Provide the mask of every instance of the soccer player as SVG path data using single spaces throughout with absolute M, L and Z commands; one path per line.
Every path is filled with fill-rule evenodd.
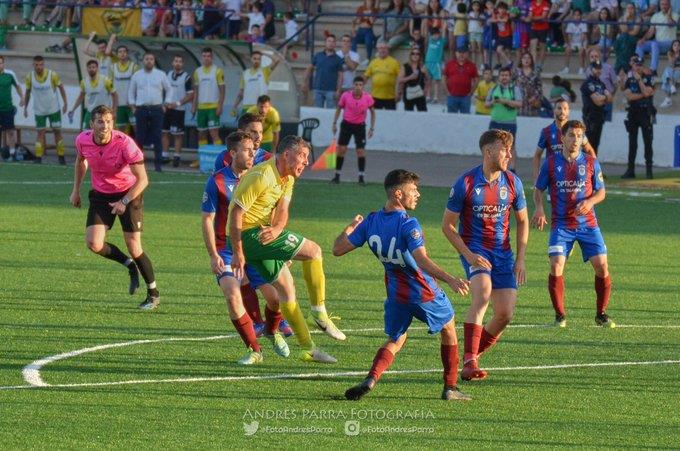
M 100 70 L 103 75 L 108 76 L 112 66 L 114 57 L 112 52 L 114 44 L 117 38 L 116 33 L 110 36 L 108 41 L 104 40 L 98 40 L 96 46 L 96 50 L 92 50 L 92 44 L 97 34 L 93 31 L 89 34 L 84 53 L 90 57 L 94 58 L 97 60 Z
M 91 130 L 82 131 L 76 138 L 76 154 L 74 183 L 69 202 L 78 209 L 81 205 L 80 188 L 88 168 L 90 168 L 92 189 L 89 193 L 89 206 L 86 225 L 86 244 L 91 251 L 127 267 L 130 277 L 129 294 L 133 295 L 139 287 L 139 271 L 147 284 L 147 297 L 138 307 L 143 310 L 153 310 L 159 305 L 160 298 L 151 261 L 142 248 L 141 236 L 143 221 L 143 192 L 148 185 L 148 180 L 144 164 L 144 156 L 132 138 L 119 131 L 114 130 L 114 109 L 100 104 L 91 111 Z M 118 216 L 130 258 L 116 246 L 106 241 L 107 232 L 112 226 Z
M 99 73 L 98 64 L 97 60 L 89 60 L 86 65 L 88 74 L 87 78 L 81 80 L 80 85 L 81 91 L 68 115 L 71 121 L 75 111 L 82 103 L 83 107 L 82 124 L 87 127 L 92 123 L 91 116 L 92 110 L 99 105 L 103 105 L 111 108 L 113 112 L 117 111 L 118 97 L 112 82 L 109 78 Z
M 547 150 L 547 155 L 561 152 L 563 146 L 561 129 L 569 119 L 570 111 L 570 105 L 568 101 L 564 99 L 560 99 L 555 102 L 553 111 L 554 113 L 554 121 L 549 125 L 541 130 L 536 150 L 533 159 L 533 176 L 534 180 L 537 178 L 541 164 L 543 152 Z M 595 151 L 588 141 L 584 136 L 583 145 L 585 152 L 595 157 Z
M 259 114 L 263 119 L 263 134 L 260 147 L 265 150 L 271 152 L 275 152 L 278 147 L 281 125 L 280 115 L 277 109 L 272 106 L 271 100 L 268 95 L 263 95 L 257 98 L 257 104 L 247 109 L 246 113 Z
M 473 380 L 484 379 L 488 373 L 478 367 L 478 360 L 483 353 L 496 343 L 505 328 L 512 319 L 517 297 L 517 287 L 525 282 L 525 254 L 529 230 L 529 224 L 522 182 L 515 174 L 508 170 L 513 142 L 512 134 L 505 131 L 493 129 L 483 133 L 478 143 L 483 157 L 483 164 L 468 171 L 459 178 L 453 186 L 444 215 L 442 228 L 446 237 L 458 252 L 469 281 L 472 294 L 471 305 L 464 323 L 464 367 L 461 373 L 462 380 Z M 516 262 L 510 244 L 510 209 L 514 212 L 517 225 Z M 493 308 L 493 317 L 482 327 L 483 319 L 490 300 Z
M 229 229 L 230 243 L 233 254 L 231 266 L 237 279 L 243 279 L 245 262 L 252 265 L 267 283 L 273 284 L 279 295 L 280 307 L 284 317 L 289 322 L 302 349 L 299 359 L 308 362 L 336 363 L 336 359 L 318 348 L 313 341 L 301 310 L 296 300 L 294 281 L 286 263 L 290 260 L 301 260 L 304 280 L 308 290 L 312 313 L 311 319 L 316 326 L 336 340 L 345 340 L 345 336 L 333 323 L 325 309 L 325 276 L 323 270 L 321 248 L 314 242 L 294 232 L 285 229 L 288 219 L 288 210 L 292 195 L 295 179 L 299 178 L 308 164 L 310 146 L 301 137 L 287 136 L 280 143 L 276 157 L 254 167 L 243 176 L 235 191 L 229 210 Z
M 427 324 L 430 334 L 441 333 L 440 353 L 444 369 L 444 388 L 441 399 L 450 400 L 468 400 L 472 398 L 458 391 L 457 384 L 459 357 L 453 310 L 450 300 L 434 279 L 438 279 L 448 284 L 454 292 L 464 295 L 468 293 L 468 282 L 450 275 L 439 267 L 427 254 L 422 229 L 417 219 L 409 216 L 407 212 L 416 208 L 420 195 L 418 188 L 419 176 L 413 172 L 397 169 L 389 172 L 385 178 L 384 185 L 387 196 L 387 202 L 381 211 L 371 213 L 365 219 L 358 214 L 336 239 L 333 248 L 333 255 L 340 256 L 368 243 L 370 250 L 384 265 L 387 298 L 384 304 L 385 312 L 385 329 L 388 339 L 378 351 L 366 379 L 360 384 L 345 391 L 346 399 L 358 400 L 375 387 L 383 372 L 387 370 L 406 341 L 408 327 L 415 318 Z
M 62 112 L 67 113 L 67 101 L 66 92 L 58 74 L 51 70 L 46 70 L 44 58 L 39 55 L 33 58 L 33 70 L 25 78 L 26 92 L 23 116 L 28 117 L 28 102 L 33 97 L 33 107 L 37 132 L 35 147 L 36 156 L 35 163 L 41 163 L 46 145 L 47 120 L 55 136 L 55 141 L 59 164 L 66 165 L 64 154 L 65 147 L 62 137 L 61 128 Z M 62 101 L 62 109 L 60 110 L 59 103 L 56 91 L 58 88 Z
M 332 128 L 333 135 L 337 134 L 337 123 L 341 110 L 343 114 L 343 119 L 341 123 L 336 159 L 336 171 L 331 183 L 339 185 L 341 171 L 349 142 L 353 135 L 355 143 L 358 165 L 358 181 L 359 185 L 365 185 L 364 174 L 366 161 L 365 150 L 366 138 L 370 139 L 374 133 L 376 117 L 373 97 L 363 91 L 364 85 L 364 78 L 358 75 L 354 80 L 352 90 L 344 92 L 341 96 L 336 110 Z M 366 130 L 366 114 L 368 110 L 371 115 L 371 124 L 367 135 Z
M 531 221 L 537 229 L 542 230 L 547 223 L 543 205 L 543 191 L 549 189 L 552 212 L 548 252 L 551 267 L 548 282 L 548 289 L 555 312 L 555 326 L 566 327 L 566 320 L 564 304 L 564 283 L 563 274 L 565 263 L 576 241 L 580 245 L 584 262 L 590 261 L 595 271 L 596 311 L 595 321 L 597 325 L 610 328 L 615 327 L 615 323 L 609 319 L 606 310 L 610 298 L 611 284 L 607 260 L 607 250 L 595 215 L 594 206 L 603 201 L 605 197 L 604 178 L 598 161 L 594 156 L 581 153 L 581 147 L 585 132 L 585 126 L 582 122 L 573 120 L 565 123 L 562 128 L 563 148 L 561 152 L 549 154 L 542 166 L 534 190 L 534 200 L 536 209 Z
M 116 129 L 130 134 L 135 124 L 135 117 L 131 109 L 128 105 L 128 92 L 132 75 L 139 70 L 139 66 L 129 59 L 128 49 L 125 45 L 121 45 L 116 49 L 117 61 L 112 64 L 110 75 L 112 79 L 114 89 L 118 95 L 118 105 L 116 111 Z
M 199 145 L 204 145 L 208 143 L 207 137 L 208 132 L 214 145 L 218 145 L 223 144 L 219 136 L 220 118 L 222 112 L 225 94 L 224 74 L 222 69 L 213 64 L 213 52 L 211 48 L 207 47 L 202 50 L 201 56 L 202 60 L 202 65 L 196 69 L 193 75 L 194 89 L 195 94 L 192 103 L 192 114 L 196 114 Z
M 256 50 L 251 53 L 251 61 L 252 67 L 243 71 L 240 81 L 240 88 L 233 105 L 232 110 L 232 115 L 235 116 L 245 113 L 249 108 L 257 104 L 257 100 L 260 96 L 268 94 L 268 86 L 271 75 L 281 61 L 279 57 L 274 54 L 271 55 L 271 64 L 266 67 L 262 67 L 262 52 Z M 241 110 L 239 113 L 238 106 L 243 103 Z
M 254 166 L 271 158 L 273 154 L 260 147 L 263 135 L 263 117 L 257 114 L 251 113 L 245 113 L 237 120 L 237 129 L 245 132 L 251 135 L 256 150 L 254 158 Z M 217 171 L 231 164 L 231 154 L 228 149 L 221 152 L 216 159 L 214 170 Z
M 212 174 L 207 182 L 202 203 L 202 218 L 203 238 L 211 260 L 212 271 L 216 274 L 218 284 L 222 290 L 226 300 L 231 320 L 249 351 L 238 363 L 245 365 L 260 363 L 263 359 L 252 321 L 244 306 L 240 289 L 244 281 L 235 278 L 230 266 L 232 254 L 227 245 L 227 217 L 229 205 L 239 178 L 253 165 L 254 147 L 252 138 L 246 132 L 237 131 L 227 136 L 227 144 L 231 157 L 230 165 Z M 266 335 L 272 342 L 275 352 L 282 357 L 288 357 L 289 349 L 282 335 L 277 331 L 281 318 L 276 291 L 270 284 L 260 288 L 264 283 L 259 275 L 249 264 L 244 267 L 250 283 L 268 293 L 268 303 L 265 311 L 267 320 Z
M 184 64 L 183 58 L 180 54 L 173 57 L 172 65 L 173 69 L 167 72 L 167 77 L 171 86 L 170 102 L 164 106 L 166 106 L 164 117 L 162 141 L 163 154 L 167 156 L 169 149 L 171 136 L 173 137 L 174 143 L 173 167 L 179 167 L 180 163 L 180 155 L 184 138 L 185 122 L 185 105 L 193 101 L 194 92 L 190 75 L 183 70 Z
M 4 135 L 5 144 L 9 147 L 9 153 L 3 161 L 17 160 L 16 149 L 16 131 L 14 123 L 14 117 L 17 110 L 13 103 L 11 90 L 13 86 L 20 99 L 19 106 L 25 106 L 24 94 L 14 72 L 5 68 L 5 60 L 4 56 L 0 55 L 0 135 Z

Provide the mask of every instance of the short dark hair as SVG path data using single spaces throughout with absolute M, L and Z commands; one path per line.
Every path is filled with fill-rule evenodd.
M 240 130 L 244 130 L 249 124 L 254 122 L 258 122 L 262 123 L 263 119 L 261 115 L 250 113 L 245 113 L 240 116 L 237 122 L 237 128 Z
M 281 139 L 276 150 L 276 154 L 281 154 L 288 150 L 296 150 L 302 147 L 306 148 L 311 151 L 311 145 L 305 140 L 301 137 L 294 135 L 287 135 Z
M 251 27 L 251 31 L 253 27 L 254 28 L 258 28 L 259 30 L 260 26 L 259 24 L 253 24 Z
M 97 44 L 98 46 L 103 44 L 106 45 L 107 45 L 107 41 L 103 39 L 101 39 L 97 41 Z
M 125 45 L 119 45 L 116 49 L 116 51 L 123 49 L 125 49 L 127 51 L 129 50 L 127 46 Z
M 248 140 L 252 141 L 251 135 L 241 130 L 237 130 L 229 134 L 226 139 L 226 143 L 228 151 L 237 150 L 237 146 L 244 142 L 244 141 Z
M 578 13 L 582 15 L 583 13 L 581 9 L 579 8 L 575 8 L 571 11 L 574 13 L 578 12 Z
M 271 103 L 271 98 L 267 95 L 262 95 L 257 98 L 257 104 Z
M 561 97 L 555 101 L 554 104 L 555 108 L 558 104 L 565 103 L 568 105 L 569 105 L 569 102 L 563 97 Z
M 212 54 L 213 52 L 213 50 L 209 47 L 204 47 L 201 51 L 201 53 L 207 53 Z
M 500 74 L 501 73 L 506 72 L 510 74 L 513 72 L 509 66 L 504 66 L 499 69 L 499 76 Z
M 258 55 L 262 56 L 263 55 L 261 51 L 257 50 L 253 50 L 255 51 L 252 51 L 251 56 Z
M 98 68 L 99 64 L 98 61 L 95 59 L 91 59 L 87 61 L 86 66 L 86 67 L 92 64 L 96 65 Z
M 97 105 L 91 112 L 91 117 L 90 121 L 93 122 L 97 117 L 98 116 L 103 116 L 109 114 L 115 119 L 115 115 L 113 109 L 105 105 Z
M 341 37 L 342 39 L 347 38 L 349 38 L 351 40 L 352 37 L 348 34 L 343 34 Z
M 496 129 L 491 129 L 484 132 L 481 136 L 479 140 L 479 147 L 482 151 L 486 146 L 491 145 L 499 141 L 501 141 L 504 145 L 508 146 L 512 146 L 513 140 L 513 136 L 510 132 L 502 130 Z
M 508 5 L 505 2 L 501 1 L 496 6 L 497 8 L 502 9 L 508 9 Z
M 365 83 L 365 80 L 363 76 L 359 75 L 357 76 L 355 76 L 353 80 L 353 83 L 360 82 Z
M 292 21 L 293 17 L 293 13 L 289 11 L 285 13 L 284 14 L 284 18 L 291 19 Z
M 457 12 L 460 13 L 466 13 L 467 11 L 467 6 L 466 4 L 461 2 L 457 4 Z
M 336 35 L 332 33 L 330 33 L 326 35 L 326 39 L 331 38 L 336 39 L 337 41 Z
M 563 136 L 567 134 L 570 129 L 580 129 L 584 131 L 586 130 L 586 127 L 584 123 L 578 120 L 569 120 L 562 126 L 561 131 Z
M 414 172 L 402 169 L 396 169 L 389 172 L 386 176 L 384 180 L 384 185 L 385 191 L 389 194 L 394 190 L 407 183 L 411 183 L 418 184 L 420 179 L 419 175 Z
M 37 55 L 33 57 L 33 61 L 36 62 L 44 61 L 44 60 L 43 56 L 39 55 Z
M 173 55 L 173 61 L 175 58 L 179 58 L 183 60 L 183 56 L 180 54 L 177 54 Z

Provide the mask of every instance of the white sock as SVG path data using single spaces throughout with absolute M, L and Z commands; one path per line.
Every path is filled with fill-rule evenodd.
M 313 312 L 326 314 L 326 312 L 325 305 L 323 304 L 319 306 L 311 306 L 311 311 Z
M 133 262 L 134 264 L 134 260 L 130 258 L 128 258 L 124 264 L 124 265 L 129 267 Z
M 16 152 L 16 148 L 13 147 L 9 149 L 9 152 L 11 156 L 14 156 Z
M 148 284 L 148 289 L 155 289 L 156 287 L 156 282 L 154 281 Z

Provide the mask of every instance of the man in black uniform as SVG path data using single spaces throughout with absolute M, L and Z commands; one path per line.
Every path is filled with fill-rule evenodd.
M 656 110 L 653 105 L 654 88 L 651 74 L 645 74 L 641 59 L 635 55 L 631 60 L 631 72 L 624 85 L 624 92 L 629 104 L 627 118 L 625 122 L 629 137 L 628 170 L 622 175 L 622 179 L 635 178 L 635 165 L 638 143 L 638 129 L 641 129 L 645 149 L 644 154 L 646 165 L 646 175 L 648 179 L 652 179 L 653 150 L 652 146 L 653 134 L 653 120 Z
M 603 126 L 605 119 L 605 106 L 612 101 L 612 94 L 607 90 L 605 85 L 600 79 L 602 68 L 600 61 L 595 61 L 590 64 L 591 71 L 589 76 L 580 87 L 583 105 L 583 117 L 586 127 L 586 136 L 597 156 Z

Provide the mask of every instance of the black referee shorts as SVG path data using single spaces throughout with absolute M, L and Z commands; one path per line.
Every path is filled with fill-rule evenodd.
M 340 132 L 338 140 L 338 145 L 345 146 L 349 144 L 351 138 L 354 137 L 355 145 L 357 149 L 364 149 L 366 142 L 366 123 L 358 124 L 352 124 L 342 120 L 340 128 Z
M 115 221 L 116 215 L 111 212 L 112 208 L 109 204 L 116 202 L 123 198 L 128 193 L 126 192 L 109 194 L 101 193 L 92 189 L 89 193 L 89 206 L 86 226 L 97 225 L 105 225 L 107 229 L 111 229 Z M 120 217 L 121 228 L 125 232 L 141 232 L 143 228 L 143 195 L 140 194 L 138 197 L 130 201 L 124 213 Z

